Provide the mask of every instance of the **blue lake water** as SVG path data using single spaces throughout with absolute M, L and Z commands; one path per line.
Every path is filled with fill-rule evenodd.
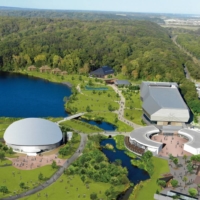
M 91 125 L 94 125 L 106 131 L 115 131 L 116 130 L 116 126 L 107 122 L 99 122 L 91 120 L 81 119 L 81 121 L 88 123 Z
M 11 117 L 49 117 L 47 116 L 56 117 L 63 117 L 68 115 L 64 109 L 64 102 L 63 100 L 64 96 L 71 96 L 71 89 L 66 86 L 62 84 L 53 83 L 42 79 L 29 77 L 24 75 L 10 73 L 0 72 L 0 116 Z
M 125 154 L 123 150 L 119 150 L 116 148 L 116 144 L 114 139 L 105 139 L 107 140 L 102 140 L 100 144 L 102 145 L 100 146 L 104 146 L 108 143 L 113 145 L 115 149 L 115 151 L 110 150 L 103 148 L 102 149 L 103 153 L 106 155 L 110 162 L 114 162 L 116 159 L 120 159 L 122 162 L 122 166 L 127 168 L 128 172 L 128 176 L 129 180 L 135 184 L 140 183 L 138 182 L 143 181 L 149 179 L 150 177 L 147 172 L 143 170 L 133 166 L 130 161 L 131 159 L 130 157 Z

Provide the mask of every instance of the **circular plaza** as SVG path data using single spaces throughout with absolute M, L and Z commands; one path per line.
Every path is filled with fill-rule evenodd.
M 125 138 L 125 144 L 128 150 L 132 151 L 133 152 L 138 155 L 142 155 L 145 151 L 150 151 L 155 155 L 167 157 L 169 157 L 170 154 L 174 156 L 179 156 L 188 155 L 186 156 L 196 155 L 200 153 L 200 132 L 198 129 L 186 128 L 179 129 L 175 130 L 171 130 L 166 132 L 160 129 L 159 130 L 156 126 L 150 125 L 152 126 L 148 126 L 136 129 L 130 133 L 130 136 Z

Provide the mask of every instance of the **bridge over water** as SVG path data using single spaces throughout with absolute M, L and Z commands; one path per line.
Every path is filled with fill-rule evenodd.
M 64 119 L 57 122 L 55 123 L 59 124 L 65 121 L 77 118 L 85 114 L 87 112 L 82 112 L 84 113 L 80 113 L 69 116 L 64 118 Z

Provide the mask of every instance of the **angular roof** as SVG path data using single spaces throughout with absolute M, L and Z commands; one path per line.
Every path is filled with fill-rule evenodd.
M 114 71 L 111 67 L 107 66 L 104 66 L 90 73 L 92 75 L 98 75 L 102 76 L 112 74 L 114 73 Z
M 143 109 L 150 115 L 154 113 L 163 108 L 166 109 L 181 109 L 188 110 L 188 108 L 181 96 L 176 83 L 158 82 L 143 82 L 141 85 L 141 97 L 143 101 Z
M 35 146 L 46 145 L 55 144 L 61 141 L 62 137 L 62 133 L 58 125 L 50 121 L 44 119 L 36 118 L 27 118 L 15 122 L 10 125 L 6 130 L 4 134 L 4 139 L 7 143 L 16 145 L 29 146 Z
M 115 83 L 117 85 L 130 85 L 130 82 L 127 80 L 116 80 Z

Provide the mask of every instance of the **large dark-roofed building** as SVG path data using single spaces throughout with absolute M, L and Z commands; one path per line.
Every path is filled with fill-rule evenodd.
M 182 98 L 178 89 L 178 87 L 177 83 L 169 82 L 143 82 L 142 81 L 140 93 L 141 91 L 141 98 L 143 102 L 142 108 L 145 115 L 151 122 L 155 122 L 160 125 L 167 125 L 172 123 L 170 122 L 177 123 L 188 122 L 188 121 L 190 117 L 189 110 L 187 106 Z
M 110 67 L 108 66 L 104 66 L 90 73 L 90 77 L 91 76 L 102 78 L 105 78 L 109 75 L 113 75 L 114 74 L 114 70 Z

